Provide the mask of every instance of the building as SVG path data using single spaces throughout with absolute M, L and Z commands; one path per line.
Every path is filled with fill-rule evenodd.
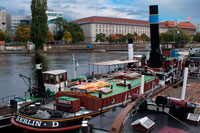
M 48 26 L 51 32 L 54 33 L 54 28 L 55 30 L 56 24 L 55 26 L 56 19 L 60 17 L 63 18 L 64 16 L 63 12 L 58 12 L 51 10 L 50 10 L 46 11 L 46 12 L 48 19 Z
M 200 32 L 200 24 L 197 24 L 197 28 L 196 32 Z
M 90 17 L 79 19 L 72 22 L 80 24 L 85 36 L 85 42 L 88 43 L 97 43 L 95 42 L 96 38 L 96 34 L 103 33 L 107 36 L 111 34 L 121 34 L 125 35 L 129 33 L 133 34 L 135 32 L 140 35 L 143 33 L 144 33 L 149 36 L 150 36 L 150 25 L 148 21 L 140 20 L 127 19 L 117 18 L 105 17 L 94 16 Z M 192 24 L 188 22 L 182 22 L 175 26 L 175 23 L 171 23 L 174 21 L 168 21 L 160 23 L 159 28 L 160 33 L 164 33 L 173 28 L 180 28 L 185 30 L 191 33 L 191 34 L 195 33 L 196 29 L 196 27 Z
M 10 31 L 11 21 L 11 17 L 5 10 L 1 10 L 0 13 L 0 28 L 2 31 L 6 31 L 6 30 Z
M 11 32 L 14 33 L 16 32 L 14 31 L 16 31 L 18 26 L 23 24 L 30 25 L 31 20 L 31 16 L 16 16 L 12 15 L 11 18 Z

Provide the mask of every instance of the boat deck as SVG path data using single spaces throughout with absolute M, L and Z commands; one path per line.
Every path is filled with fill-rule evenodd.
M 111 93 L 106 94 L 102 94 L 102 98 L 108 97 L 113 95 L 120 94 L 120 93 L 128 91 L 128 86 L 121 86 L 117 85 L 117 83 L 125 81 L 121 79 L 113 79 L 111 80 L 106 81 L 111 85 L 113 85 L 113 89 Z M 126 80 L 126 82 L 131 84 L 131 88 L 133 88 L 137 87 L 141 85 L 141 78 L 138 78 L 134 80 Z M 151 76 L 146 76 L 145 74 L 145 83 L 155 80 L 155 77 Z M 98 96 L 98 93 L 96 92 L 92 93 L 89 94 L 95 96 L 99 97 Z
M 200 105 L 200 83 L 196 82 L 189 82 L 189 84 L 187 84 L 186 94 L 185 97 L 185 101 L 197 104 L 198 105 Z M 170 87 L 167 89 L 163 91 L 159 94 L 155 96 L 155 97 L 159 95 L 164 95 L 175 98 L 179 98 L 180 100 L 181 96 L 182 86 L 180 86 L 176 88 L 172 87 Z M 200 112 L 200 108 L 198 108 L 195 110 L 196 111 L 194 112 L 199 114 Z

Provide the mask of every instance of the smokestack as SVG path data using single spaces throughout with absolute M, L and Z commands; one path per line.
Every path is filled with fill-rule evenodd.
M 151 38 L 151 44 L 150 61 L 150 67 L 156 68 L 160 68 L 161 66 L 161 55 L 159 41 L 159 18 L 158 9 L 158 5 L 153 5 L 149 7 L 149 14 L 150 12 L 149 17 L 150 28 Z
M 186 62 L 186 66 L 184 72 L 184 76 L 183 85 L 182 89 L 181 100 L 185 100 L 186 84 L 187 85 L 188 74 L 189 68 L 188 69 L 189 65 L 189 62 L 191 61 L 187 60 Z
M 141 79 L 141 80 L 140 93 L 138 94 L 144 94 L 144 72 L 142 72 Z
M 44 97 L 46 93 L 45 91 L 45 87 L 43 81 L 42 69 L 42 65 L 41 61 L 39 57 L 37 57 L 36 60 L 36 67 L 38 82 L 38 86 L 37 91 L 38 89 L 38 93 L 37 97 Z
M 133 60 L 133 49 L 134 51 L 133 46 L 133 39 L 128 39 L 128 60 Z

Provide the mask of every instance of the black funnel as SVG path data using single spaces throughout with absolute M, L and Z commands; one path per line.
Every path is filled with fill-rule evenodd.
M 156 68 L 160 68 L 161 66 L 161 54 L 159 42 L 159 18 L 158 9 L 158 5 L 153 5 L 149 7 L 149 14 L 150 12 L 149 19 L 150 26 L 151 40 L 151 44 L 150 61 L 150 67 Z
M 42 65 L 40 57 L 36 57 L 36 69 L 38 82 L 38 86 L 36 94 L 36 97 L 44 97 L 46 95 L 45 88 L 43 80 L 42 69 Z

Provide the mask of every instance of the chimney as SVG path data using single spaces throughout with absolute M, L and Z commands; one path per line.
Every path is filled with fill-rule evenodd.
M 45 88 L 43 80 L 42 69 L 42 65 L 41 60 L 38 56 L 36 59 L 36 69 L 38 81 L 38 89 L 37 87 L 38 91 L 38 97 L 44 97 L 46 95 Z
M 181 96 L 181 100 L 185 100 L 186 84 L 187 85 L 188 74 L 189 68 L 188 69 L 189 65 L 189 60 L 186 61 L 186 66 L 184 71 L 184 75 L 183 84 Z
M 149 8 L 149 20 L 150 26 L 151 40 L 151 44 L 150 61 L 150 67 L 156 68 L 160 68 L 161 66 L 161 55 L 159 41 L 159 18 L 158 9 L 158 5 L 151 5 Z
M 128 39 L 128 60 L 133 60 L 133 49 L 134 51 L 133 46 L 133 39 Z

